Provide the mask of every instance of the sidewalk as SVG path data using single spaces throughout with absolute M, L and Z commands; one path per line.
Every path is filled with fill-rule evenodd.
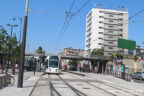
M 15 84 L 13 86 L 9 86 L 4 88 L 0 90 L 0 96 L 29 96 L 29 95 L 34 87 L 36 83 L 39 79 L 41 77 L 41 73 L 40 72 L 36 72 L 36 74 L 34 77 L 33 72 L 26 72 L 24 73 L 23 88 L 17 88 L 17 85 L 18 75 L 14 75 L 15 79 Z
M 144 93 L 144 84 L 140 83 L 133 82 L 129 82 L 125 80 L 115 77 L 114 77 L 110 75 L 105 75 L 92 73 L 80 72 L 76 72 L 74 73 L 82 74 L 88 77 L 101 81 L 107 83 L 112 84 L 125 88 L 135 91 L 139 92 Z

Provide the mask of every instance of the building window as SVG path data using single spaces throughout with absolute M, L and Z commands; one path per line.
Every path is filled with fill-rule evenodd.
M 118 18 L 119 21 L 123 21 L 123 18 Z
M 99 34 L 103 34 L 103 32 L 99 32 Z
M 97 38 L 103 40 L 103 38 L 101 37 Z
M 99 18 L 105 18 L 103 16 L 99 16 Z
M 99 11 L 99 13 L 104 13 L 104 11 Z
M 98 43 L 98 45 L 104 45 L 102 43 Z
M 112 53 L 108 53 L 108 55 L 112 55 Z
M 109 17 L 113 17 L 113 15 L 109 15 Z
M 87 32 L 91 31 L 92 28 L 90 27 L 87 31 Z
M 108 47 L 110 49 L 114 49 L 112 47 Z
M 109 22 L 113 22 L 113 20 L 109 20 Z
M 103 23 L 103 21 L 99 21 L 99 23 Z
M 108 31 L 109 33 L 113 33 L 113 31 Z
M 87 22 L 88 24 L 90 22 L 92 18 L 89 18 Z
M 103 29 L 103 27 L 99 27 L 99 29 Z
M 118 26 L 123 26 L 123 24 L 121 23 L 119 23 Z
M 92 13 L 91 11 L 88 16 L 87 17 L 87 18 L 91 17 Z
M 123 31 L 123 29 L 119 28 L 118 31 Z
M 123 34 L 118 34 L 118 36 L 123 37 Z
M 112 28 L 114 26 L 108 26 Z
M 109 44 L 113 44 L 113 42 L 108 42 Z
M 113 38 L 113 36 L 109 36 L 109 38 Z

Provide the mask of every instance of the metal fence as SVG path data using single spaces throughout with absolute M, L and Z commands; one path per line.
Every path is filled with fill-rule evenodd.
M 133 73 L 138 71 L 142 71 L 142 69 L 141 69 L 136 68 L 138 69 L 131 68 L 127 68 L 129 69 L 125 70 L 124 76 L 122 76 L 123 71 L 122 73 L 120 70 L 114 71 L 112 68 L 110 69 L 105 70 L 108 71 L 106 73 L 110 75 L 113 75 L 115 77 L 121 78 L 126 80 L 129 81 L 132 79 L 132 75 Z
M 115 77 L 123 79 L 129 81 L 132 79 L 131 76 L 131 74 L 130 73 L 126 73 L 126 71 L 123 75 L 123 72 L 119 71 L 115 72 L 111 70 L 112 71 L 107 70 L 107 74 L 112 75 Z

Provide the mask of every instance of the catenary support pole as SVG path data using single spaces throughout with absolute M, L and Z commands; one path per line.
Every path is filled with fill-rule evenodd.
M 25 50 L 26 38 L 27 26 L 28 12 L 28 6 L 29 0 L 26 0 L 26 7 L 25 12 L 24 25 L 23 34 L 23 38 L 21 46 L 21 51 L 20 55 L 21 53 L 20 60 L 20 66 L 18 80 L 18 86 L 16 87 L 21 88 L 23 87 L 23 78 L 24 68 L 24 64 Z

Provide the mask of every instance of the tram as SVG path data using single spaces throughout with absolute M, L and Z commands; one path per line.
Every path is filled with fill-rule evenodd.
M 53 73 L 57 74 L 61 73 L 60 66 L 60 60 L 59 56 L 47 56 L 46 61 L 47 63 L 46 64 L 45 73 Z

